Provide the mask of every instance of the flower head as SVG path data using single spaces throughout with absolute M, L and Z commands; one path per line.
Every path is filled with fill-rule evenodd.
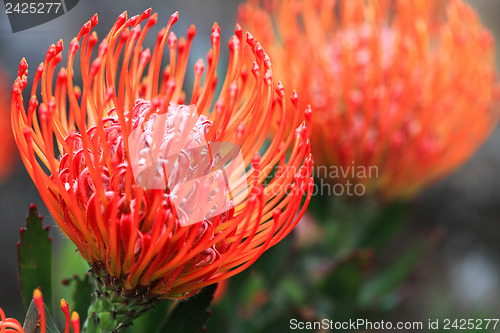
M 99 39 L 92 29 L 98 22 L 97 15 L 87 22 L 70 44 L 66 68 L 60 68 L 54 87 L 53 80 L 56 67 L 62 58 L 63 41 L 49 47 L 45 60 L 36 70 L 27 111 L 21 93 L 27 84 L 27 63 L 22 60 L 12 94 L 12 122 L 16 140 L 25 166 L 61 230 L 76 244 L 80 253 L 91 265 L 97 279 L 119 296 L 140 295 L 146 298 L 185 298 L 204 287 L 227 278 L 247 268 L 265 251 L 285 237 L 300 219 L 310 198 L 312 161 L 309 145 L 310 126 L 308 122 L 299 123 L 297 95 L 293 95 L 294 107 L 287 109 L 282 84 L 274 84 L 269 57 L 258 42 L 249 34 L 245 36 L 238 25 L 229 43 L 230 55 L 227 72 L 220 93 L 216 94 L 217 82 L 216 70 L 220 51 L 220 28 L 214 23 L 211 36 L 212 47 L 207 56 L 207 65 L 201 58 L 194 67 L 194 83 L 190 99 L 182 90 L 191 46 L 196 30 L 191 25 L 185 38 L 177 38 L 170 28 L 178 19 L 178 12 L 171 16 L 166 27 L 160 30 L 153 51 L 142 46 L 145 36 L 157 21 L 157 16 L 148 11 L 128 19 L 126 12 L 120 15 L 108 34 L 97 47 L 97 57 L 92 58 Z M 274 117 L 281 119 L 278 132 L 266 142 Z M 242 57 L 244 48 L 251 48 L 254 62 L 248 63 Z M 285 118 L 293 118 L 296 132 L 286 132 Z M 168 65 L 162 70 L 164 49 L 168 48 Z M 82 88 L 74 86 L 74 78 L 81 75 Z M 242 164 L 231 165 L 228 160 L 239 160 Z M 207 172 L 215 176 L 199 180 Z M 36 95 L 39 84 L 42 100 Z M 214 184 L 206 179 L 227 182 Z
M 498 96 L 498 86 L 494 66 L 494 43 L 491 34 L 481 25 L 476 13 L 461 0 L 437 1 L 431 0 L 395 1 L 271 0 L 262 2 L 250 0 L 240 7 L 239 19 L 267 49 L 275 66 L 274 74 L 287 84 L 295 86 L 302 99 L 312 106 L 315 111 L 312 140 L 312 150 L 317 164 L 335 169 L 317 173 L 338 181 L 365 184 L 368 190 L 382 195 L 387 199 L 411 197 L 430 184 L 449 173 L 467 160 L 487 137 L 497 122 L 498 112 L 491 107 Z

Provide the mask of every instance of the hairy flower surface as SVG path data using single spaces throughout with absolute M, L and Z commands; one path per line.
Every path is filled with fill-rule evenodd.
M 497 123 L 498 111 L 492 107 L 499 96 L 494 64 L 494 41 L 490 33 L 482 27 L 475 11 L 461 0 L 438 1 L 430 0 L 365 1 L 361 0 L 338 1 L 330 0 L 249 0 L 239 8 L 239 20 L 245 28 L 249 29 L 268 51 L 275 67 L 274 74 L 288 86 L 294 86 L 304 101 L 315 109 L 311 141 L 316 163 L 327 168 L 318 171 L 318 176 L 342 183 L 364 184 L 368 190 L 382 195 L 387 199 L 411 197 L 430 184 L 449 173 L 467 160 L 487 137 Z
M 220 28 L 214 23 L 211 36 L 212 47 L 207 56 L 207 66 L 201 58 L 194 67 L 194 82 L 189 104 L 183 88 L 190 48 L 196 32 L 194 25 L 188 29 L 186 38 L 177 38 L 170 28 L 178 19 L 178 12 L 171 16 L 166 27 L 160 30 L 153 51 L 142 46 L 146 33 L 157 23 L 157 15 L 148 10 L 128 19 L 126 12 L 120 15 L 108 34 L 98 46 L 97 34 L 91 30 L 98 22 L 96 14 L 70 43 L 66 68 L 60 68 L 53 85 L 56 68 L 62 57 L 63 41 L 50 46 L 45 59 L 36 71 L 26 111 L 22 93 L 27 84 L 27 64 L 23 58 L 12 94 L 12 123 L 17 144 L 26 168 L 61 230 L 75 243 L 82 257 L 90 263 L 102 293 L 112 298 L 146 298 L 185 298 L 207 285 L 223 280 L 247 268 L 265 251 L 285 237 L 293 228 L 303 214 L 309 200 L 313 184 L 311 179 L 312 163 L 309 144 L 311 111 L 306 109 L 306 121 L 299 125 L 298 96 L 292 95 L 294 106 L 287 109 L 282 83 L 274 83 L 269 58 L 261 46 L 250 34 L 244 35 L 239 25 L 229 43 L 230 56 L 224 81 L 218 95 L 216 69 L 220 52 Z M 193 181 L 192 186 L 180 186 L 207 171 L 220 172 L 221 156 L 211 156 L 215 145 L 220 142 L 235 145 L 241 153 L 243 166 L 226 170 L 228 181 L 233 186 L 212 188 L 210 183 Z M 279 130 L 268 140 L 274 118 L 279 119 Z M 245 47 L 251 50 L 254 59 L 249 63 L 242 57 Z M 292 118 L 296 131 L 288 132 L 285 118 Z M 74 77 L 82 78 L 81 89 L 74 85 Z M 173 144 L 177 146 L 175 161 L 170 156 Z M 163 53 L 168 53 L 166 68 L 162 69 Z M 229 199 L 213 203 L 216 196 Z M 194 215 L 200 219 L 188 221 L 188 217 Z M 41 92 L 41 102 L 37 96 L 38 86 Z

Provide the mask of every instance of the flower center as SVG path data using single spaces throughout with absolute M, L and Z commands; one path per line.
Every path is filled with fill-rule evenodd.
M 234 212 L 234 205 L 229 197 L 224 171 L 215 169 L 216 165 L 222 157 L 218 154 L 212 155 L 211 145 L 204 140 L 211 123 L 204 115 L 199 116 L 194 107 L 170 104 L 165 114 L 158 114 L 158 110 L 148 101 L 137 99 L 132 111 L 126 117 L 131 115 L 132 129 L 125 146 L 121 122 L 115 110 L 111 109 L 99 129 L 98 125 L 90 127 L 85 135 L 71 133 L 65 140 L 70 151 L 63 151 L 59 167 L 59 175 L 69 195 L 73 196 L 80 207 L 86 211 L 90 227 L 106 235 L 109 228 L 110 201 L 119 206 L 115 210 L 118 219 L 123 219 L 122 215 L 137 216 L 141 222 L 136 224 L 141 235 L 136 240 L 134 256 L 139 256 L 147 239 L 153 238 L 154 222 L 166 225 L 160 229 L 174 232 L 179 228 L 199 223 L 198 236 L 190 246 L 196 246 L 198 239 L 213 239 L 216 234 L 214 230 L 218 225 L 231 218 Z M 197 267 L 212 263 L 228 246 L 222 241 L 202 251 L 189 265 Z M 165 221 L 159 221 L 155 216 L 161 210 L 167 213 Z M 74 223 L 69 213 L 65 211 L 65 219 L 68 224 Z M 172 220 L 173 215 L 176 224 L 173 228 L 167 226 Z M 98 196 L 102 188 L 107 202 Z M 96 215 L 104 213 L 104 218 Z M 126 197 L 132 193 L 131 200 Z M 100 219 L 105 226 L 100 225 Z

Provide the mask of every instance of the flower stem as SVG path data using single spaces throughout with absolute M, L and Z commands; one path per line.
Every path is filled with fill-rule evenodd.
M 91 281 L 94 289 L 92 302 L 88 310 L 88 314 L 87 319 L 84 325 L 83 332 L 90 333 L 105 333 L 118 332 L 121 328 L 132 324 L 133 320 L 139 317 L 153 307 L 161 299 L 156 296 L 149 293 L 149 289 L 145 287 L 138 287 L 133 290 L 125 290 L 123 287 L 123 280 L 106 274 L 97 265 L 93 265 L 91 272 Z

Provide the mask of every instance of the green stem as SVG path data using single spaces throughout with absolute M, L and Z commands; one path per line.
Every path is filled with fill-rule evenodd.
M 143 287 L 139 287 L 133 290 L 125 290 L 123 287 L 123 280 L 107 275 L 95 265 L 91 271 L 91 279 L 94 289 L 92 302 L 88 310 L 88 316 L 83 328 L 83 332 L 90 333 L 108 333 L 117 332 L 122 328 L 131 324 L 136 319 L 153 307 L 160 300 L 157 296 L 150 294 L 148 288 Z

